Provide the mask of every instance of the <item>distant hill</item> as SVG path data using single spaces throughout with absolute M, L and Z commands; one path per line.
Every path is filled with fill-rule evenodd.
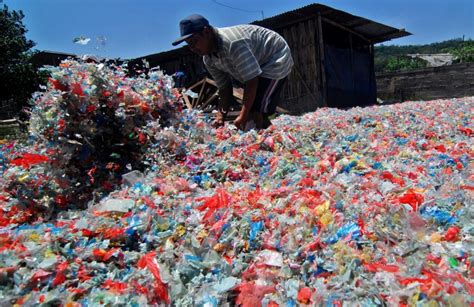
M 470 39 L 466 40 L 460 38 L 423 45 L 414 45 L 400 46 L 396 45 L 390 46 L 381 45 L 375 46 L 375 72 L 388 72 L 401 70 L 403 71 L 425 67 L 427 63 L 419 59 L 412 59 L 406 56 L 408 54 L 427 54 L 450 53 L 457 57 L 457 62 L 474 62 L 474 40 Z

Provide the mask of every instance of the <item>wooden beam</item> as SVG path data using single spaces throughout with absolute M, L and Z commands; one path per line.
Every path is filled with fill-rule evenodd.
M 200 91 L 198 95 L 197 101 L 196 104 L 197 105 L 202 101 L 203 97 L 203 93 L 205 88 L 207 84 L 206 79 L 207 81 L 207 77 L 202 84 Z
M 322 16 L 322 20 L 334 26 L 351 33 L 357 36 L 365 41 L 369 43 L 372 41 L 361 34 L 351 29 L 333 21 L 327 18 L 323 17 Z
M 295 66 L 293 66 L 293 69 L 297 74 L 301 80 L 304 86 L 314 101 L 316 101 L 316 98 L 308 85 L 304 79 L 301 73 L 297 67 Z
M 199 90 L 198 97 L 190 99 L 185 93 L 182 93 L 184 101 L 187 107 L 191 109 L 196 108 L 204 109 L 206 107 L 215 100 L 218 96 L 218 90 L 217 85 L 214 80 L 208 78 L 204 78 L 196 83 L 189 87 L 189 91 L 190 90 L 194 89 L 200 85 L 202 86 Z M 233 88 L 233 95 L 237 102 L 242 103 L 243 97 L 243 90 L 239 88 Z M 211 87 L 215 87 L 214 91 L 213 93 Z
M 193 107 L 186 94 L 183 94 L 182 96 L 188 109 L 193 109 Z
M 322 23 L 322 19 L 321 14 L 318 14 L 317 21 L 318 19 L 318 32 L 319 44 L 320 58 L 321 80 L 321 94 L 323 101 L 323 106 L 326 107 L 328 106 L 327 101 L 327 90 L 326 73 L 324 65 L 325 63 L 325 58 L 324 43 L 323 36 Z
M 210 96 L 212 97 L 210 97 L 202 104 L 201 108 L 203 109 L 205 108 L 218 97 L 217 90 L 215 93 Z
M 196 87 L 200 85 L 201 84 L 206 81 L 207 78 L 205 78 L 201 80 L 189 87 L 189 90 L 191 90 Z
M 18 122 L 18 120 L 14 118 L 12 119 L 0 120 L 0 125 L 3 125 L 1 126 L 6 125 L 17 124 Z

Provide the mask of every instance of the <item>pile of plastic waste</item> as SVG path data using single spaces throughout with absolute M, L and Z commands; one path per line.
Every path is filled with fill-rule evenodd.
M 56 120 L 51 134 L 36 128 L 38 135 L 51 135 L 44 146 L 20 148 L 14 144 L 1 144 L 0 166 L 3 170 L 2 188 L 0 194 L 0 304 L 135 305 L 216 306 L 228 303 L 245 306 L 350 305 L 468 305 L 473 303 L 474 179 L 472 171 L 474 151 L 473 98 L 407 102 L 400 104 L 343 110 L 325 108 L 302 116 L 279 116 L 268 130 L 239 132 L 230 125 L 217 129 L 212 128 L 207 117 L 199 112 L 176 111 L 166 124 L 159 121 L 139 121 L 140 132 L 148 137 L 140 162 L 145 166 L 121 169 L 121 187 L 91 199 L 83 211 L 70 206 L 48 220 L 23 219 L 19 208 L 24 196 L 11 194 L 11 181 L 29 176 L 22 184 L 34 190 L 46 186 L 43 182 L 50 171 L 39 166 L 51 164 L 48 143 L 55 149 L 58 115 L 40 115 Z M 112 81 L 119 72 L 113 72 L 105 81 L 114 97 L 120 92 Z M 74 166 L 78 158 L 74 151 L 57 169 Z M 164 83 L 166 98 L 175 105 L 171 84 Z M 75 189 L 47 183 L 60 196 L 62 189 Z M 83 138 L 76 138 L 82 144 L 88 143 Z M 30 198 L 38 202 L 35 193 Z
M 169 125 L 179 113 L 177 94 L 171 87 L 171 78 L 166 77 L 159 71 L 155 71 L 145 78 L 129 78 L 124 67 L 101 64 L 77 62 L 72 60 L 62 62 L 60 67 L 48 67 L 51 74 L 46 90 L 35 95 L 30 122 L 30 138 L 27 143 L 32 145 L 22 149 L 10 164 L 15 167 L 5 173 L 8 183 L 6 187 L 9 194 L 13 196 L 26 208 L 42 209 L 46 212 L 72 207 L 84 207 L 91 198 L 99 198 L 112 191 L 121 180 L 121 174 L 133 169 L 144 170 L 143 155 L 147 149 L 150 137 L 146 132 L 146 125 L 151 122 L 164 126 Z

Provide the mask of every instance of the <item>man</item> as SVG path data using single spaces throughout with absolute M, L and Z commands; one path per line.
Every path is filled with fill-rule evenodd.
M 252 121 L 257 128 L 267 128 L 271 123 L 268 117 L 276 111 L 277 99 L 284 83 L 293 66 L 293 61 L 290 50 L 285 40 L 277 33 L 265 28 L 253 25 L 240 25 L 224 28 L 215 28 L 210 25 L 207 19 L 200 15 L 194 14 L 180 21 L 181 37 L 171 43 L 175 46 L 186 40 L 191 51 L 203 57 L 204 64 L 218 86 L 220 99 L 217 115 L 213 125 L 218 127 L 223 125 L 233 96 L 232 78 L 238 81 L 244 85 L 243 105 L 240 113 L 233 123 L 241 130 L 248 130 Z

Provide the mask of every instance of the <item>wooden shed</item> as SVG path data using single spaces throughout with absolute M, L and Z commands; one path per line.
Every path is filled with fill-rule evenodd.
M 369 105 L 376 102 L 376 90 L 374 66 L 374 44 L 409 35 L 404 29 L 398 29 L 319 4 L 312 4 L 307 6 L 252 23 L 277 31 L 284 37 L 289 44 L 294 59 L 295 65 L 282 92 L 283 98 L 282 107 L 292 113 L 299 113 L 312 111 L 319 107 L 347 107 Z M 150 55 L 134 60 L 137 64 L 144 58 L 153 66 L 160 66 L 166 73 L 171 74 L 179 70 L 184 70 L 188 78 L 185 83 L 192 84 L 206 75 L 201 58 L 195 55 L 185 46 L 178 49 Z
M 35 66 L 40 67 L 46 65 L 57 66 L 64 60 L 70 58 L 77 58 L 78 56 L 74 54 L 66 53 L 51 51 L 41 51 L 36 53 L 35 53 L 32 58 L 32 62 Z

